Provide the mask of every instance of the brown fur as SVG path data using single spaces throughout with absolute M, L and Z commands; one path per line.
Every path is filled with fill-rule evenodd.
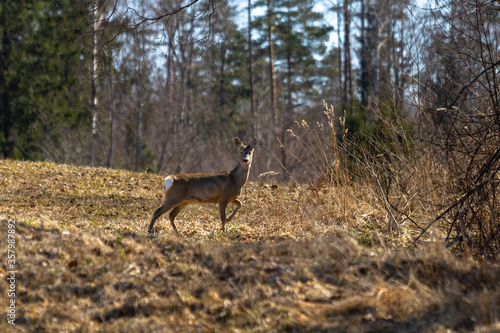
M 174 222 L 175 218 L 186 205 L 196 203 L 218 203 L 219 207 L 219 212 L 222 225 L 222 230 L 225 231 L 225 223 L 230 221 L 241 207 L 241 203 L 237 198 L 241 190 L 247 179 L 252 160 L 253 152 L 258 140 L 254 138 L 249 145 L 245 145 L 239 138 L 235 138 L 235 145 L 239 148 L 238 157 L 238 165 L 231 171 L 226 171 L 215 173 L 183 174 L 168 176 L 173 179 L 173 183 L 166 193 L 166 199 L 163 205 L 155 211 L 149 225 L 148 232 L 151 233 L 155 222 L 160 216 L 170 210 L 169 219 L 174 230 L 178 235 L 178 232 Z M 236 208 L 226 220 L 226 208 L 229 203 L 235 204 Z

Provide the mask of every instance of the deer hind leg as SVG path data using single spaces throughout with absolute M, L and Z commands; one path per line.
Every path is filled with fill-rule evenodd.
M 168 197 L 164 204 L 154 211 L 153 215 L 150 224 L 149 223 L 148 233 L 152 233 L 154 224 L 157 219 L 162 215 L 180 203 L 176 200 L 168 199 Z M 177 233 L 177 231 L 174 225 L 174 229 Z
M 238 200 L 236 199 L 231 202 L 236 205 L 236 207 L 231 214 L 226 220 L 226 222 L 230 222 L 234 216 L 239 210 L 242 206 L 242 203 Z
M 176 217 L 180 212 L 183 208 L 187 206 L 187 203 L 181 203 L 173 208 L 171 212 L 169 214 L 169 219 L 173 228 L 175 232 L 179 235 L 179 234 L 176 228 L 174 221 Z

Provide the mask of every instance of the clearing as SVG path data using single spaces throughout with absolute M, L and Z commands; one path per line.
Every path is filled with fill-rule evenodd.
M 409 227 L 391 235 L 383 232 L 383 215 L 359 194 L 359 199 L 347 209 L 340 204 L 343 192 L 339 189 L 318 187 L 247 184 L 240 195 L 244 206 L 222 234 L 215 205 L 189 206 L 177 217 L 176 224 L 183 238 L 174 236 L 165 214 L 157 221 L 155 237 L 147 237 L 146 230 L 152 212 L 163 202 L 162 176 L 99 168 L 77 167 L 47 163 L 0 160 L 0 205 L 2 264 L 0 268 L 0 307 L 2 311 L 0 331 L 70 331 L 259 332 L 434 332 L 467 331 L 496 332 L 500 330 L 500 264 L 475 261 L 468 256 L 457 257 L 430 240 L 416 250 L 409 245 L 416 232 Z M 15 220 L 15 295 L 10 295 L 7 258 L 9 221 Z M 8 323 L 4 315 L 12 298 L 16 304 L 15 327 Z

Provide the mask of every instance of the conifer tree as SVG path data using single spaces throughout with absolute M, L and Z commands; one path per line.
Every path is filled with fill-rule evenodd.
M 80 27 L 84 27 L 89 18 L 88 13 L 79 10 L 72 0 L 41 0 L 37 1 L 21 0 L 0 4 L 0 103 L 2 110 L 0 117 L 0 155 L 12 158 L 27 158 L 36 159 L 55 158 L 62 127 L 69 129 L 87 123 L 83 118 L 85 114 L 84 97 L 78 92 L 80 83 L 78 73 L 87 60 L 87 55 L 82 48 L 77 37 L 81 34 Z M 44 149 L 45 143 L 51 143 L 53 149 Z

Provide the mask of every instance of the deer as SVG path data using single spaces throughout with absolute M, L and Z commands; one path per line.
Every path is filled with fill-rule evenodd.
M 152 234 L 155 222 L 160 216 L 169 211 L 169 218 L 172 228 L 178 236 L 179 233 L 174 222 L 177 215 L 189 204 L 210 204 L 214 203 L 218 204 L 220 218 L 222 225 L 221 230 L 225 233 L 225 224 L 231 221 L 236 213 L 241 209 L 242 203 L 237 198 L 241 192 L 242 187 L 247 181 L 252 161 L 254 149 L 257 144 L 257 138 L 255 138 L 246 146 L 238 137 L 234 137 L 234 145 L 238 148 L 238 162 L 234 170 L 211 173 L 181 174 L 167 176 L 164 181 L 165 187 L 165 202 L 158 208 L 154 212 L 148 228 L 148 234 Z M 237 205 L 227 219 L 226 217 L 226 208 L 230 204 Z

